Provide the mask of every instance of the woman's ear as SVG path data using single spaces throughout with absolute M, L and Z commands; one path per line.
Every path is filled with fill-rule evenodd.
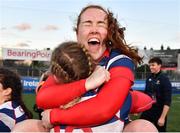
M 6 96 L 10 96 L 12 92 L 12 89 L 10 87 L 4 90 L 3 91 L 3 95 Z

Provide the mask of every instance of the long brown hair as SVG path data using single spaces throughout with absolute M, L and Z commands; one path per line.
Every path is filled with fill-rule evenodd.
M 20 105 L 28 118 L 32 118 L 33 115 L 32 114 L 29 110 L 25 105 L 22 98 L 22 93 L 23 89 L 20 77 L 18 74 L 12 71 L 5 68 L 0 68 L 0 82 L 3 86 L 3 89 L 11 88 L 12 89 L 11 98 L 8 100 L 15 101 Z
M 99 9 L 103 11 L 107 14 L 108 26 L 108 33 L 107 37 L 105 41 L 107 48 L 113 48 L 118 49 L 120 50 L 122 54 L 124 54 L 128 56 L 133 60 L 136 65 L 139 63 L 140 65 L 142 62 L 142 57 L 139 56 L 136 48 L 127 44 L 124 37 L 124 28 L 121 26 L 120 25 L 115 17 L 114 17 L 112 12 L 103 8 L 102 6 L 96 5 L 89 5 L 85 7 L 81 10 L 81 11 L 78 17 L 76 27 L 74 27 L 74 29 L 77 33 L 78 31 L 78 27 L 80 23 L 81 19 L 81 15 L 88 9 L 90 8 L 94 8 Z

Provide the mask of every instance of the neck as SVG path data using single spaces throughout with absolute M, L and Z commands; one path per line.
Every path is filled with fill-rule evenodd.
M 1 99 L 0 101 L 0 105 L 1 105 L 6 102 L 6 99 Z
M 155 73 L 156 74 L 158 74 L 162 71 L 160 70 Z
M 159 72 L 153 73 L 153 76 L 156 77 L 161 73 L 161 71 L 157 71 Z
M 106 56 L 107 57 L 109 57 L 109 49 L 107 47 L 103 54 L 99 59 L 95 60 L 96 63 L 100 62 L 102 58 Z

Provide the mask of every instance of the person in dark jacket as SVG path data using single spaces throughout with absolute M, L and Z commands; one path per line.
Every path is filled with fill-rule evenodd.
M 162 60 L 161 59 L 157 57 L 154 57 L 149 60 L 149 65 L 151 73 L 151 75 L 147 78 L 146 82 L 145 93 L 152 97 L 156 102 L 150 109 L 142 113 L 140 117 L 141 119 L 145 119 L 148 120 L 154 124 L 157 128 L 159 132 L 165 132 L 166 130 L 167 121 L 167 117 L 171 102 L 171 97 L 172 87 L 170 82 L 167 76 L 164 76 L 166 75 L 162 73 L 161 68 L 162 64 Z

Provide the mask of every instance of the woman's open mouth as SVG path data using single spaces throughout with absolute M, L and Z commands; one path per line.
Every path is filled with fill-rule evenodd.
M 100 45 L 100 41 L 96 38 L 91 38 L 93 39 L 89 39 L 88 42 L 89 45 Z

